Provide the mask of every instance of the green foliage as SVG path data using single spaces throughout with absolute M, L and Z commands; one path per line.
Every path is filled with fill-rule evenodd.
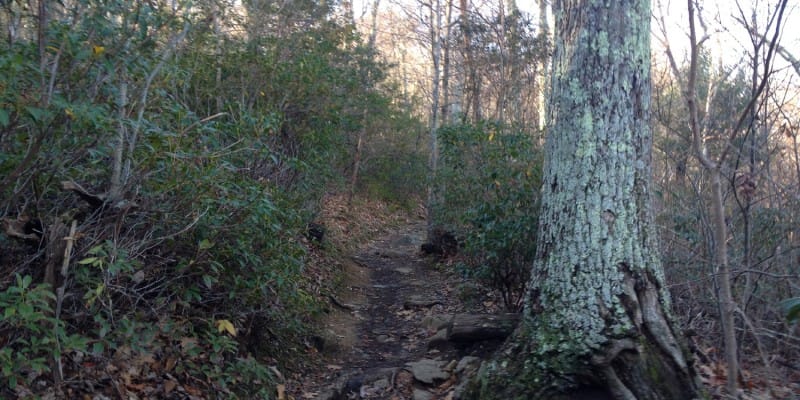
M 780 305 L 788 321 L 793 322 L 797 321 L 800 317 L 800 297 L 796 297 L 781 301 Z
M 525 133 L 508 131 L 495 124 L 485 123 L 477 125 L 457 125 L 440 129 L 441 149 L 441 167 L 437 182 L 441 200 L 439 225 L 456 227 L 459 232 L 463 232 L 465 258 L 462 270 L 468 276 L 484 283 L 500 292 L 507 308 L 518 309 L 521 305 L 521 295 L 528 278 L 536 248 L 535 239 L 538 221 L 539 193 L 541 182 L 541 156 L 534 143 L 534 138 Z
M 3 383 L 12 389 L 19 383 L 28 384 L 40 375 L 50 371 L 50 359 L 74 351 L 83 351 L 87 346 L 87 340 L 78 334 L 68 334 L 64 322 L 54 317 L 54 312 L 51 304 L 55 301 L 55 296 L 47 285 L 32 285 L 32 277 L 16 275 L 14 283 L 0 293 L 0 308 L 4 316 L 0 320 L 0 377 Z
M 377 198 L 400 206 L 409 210 L 419 203 L 419 199 L 424 195 L 423 191 L 425 187 L 426 161 L 423 155 L 418 153 L 390 147 L 380 154 L 376 154 L 361 170 L 362 178 L 359 182 L 359 187 L 371 197 Z
M 379 113 L 371 113 L 365 122 L 367 130 L 370 134 L 365 147 L 359 174 L 360 178 L 358 188 L 365 192 L 370 196 L 410 209 L 417 205 L 424 194 L 427 170 L 427 156 L 421 152 L 416 143 L 419 136 L 424 129 L 420 122 L 399 111 L 394 111 L 386 118 L 376 118 Z M 371 107 L 380 106 L 376 100 Z
M 392 131 L 403 129 L 403 138 L 376 142 L 376 146 L 405 142 L 420 124 L 393 105 L 382 82 L 384 65 L 377 63 L 350 26 L 338 23 L 326 6 L 310 2 L 272 9 L 245 2 L 259 22 L 248 25 L 205 1 L 185 9 L 183 3 L 160 3 L 81 0 L 62 14 L 54 13 L 45 29 L 47 42 L 42 61 L 34 30 L 13 43 L 0 42 L 0 217 L 40 219 L 47 235 L 74 219 L 80 222 L 68 268 L 62 316 L 53 318 L 51 289 L 37 284 L 45 263 L 61 265 L 63 253 L 48 236 L 34 246 L 3 236 L 0 263 L 4 277 L 19 273 L 19 282 L 0 285 L 0 305 L 8 315 L 0 323 L 0 363 L 5 381 L 28 383 L 67 351 L 92 347 L 87 356 L 103 360 L 125 348 L 143 355 L 176 340 L 198 339 L 196 352 L 182 354 L 211 389 L 246 398 L 269 398 L 274 392 L 272 374 L 262 362 L 266 358 L 288 364 L 303 351 L 302 340 L 320 309 L 305 276 L 306 248 L 301 235 L 318 210 L 322 194 L 350 174 L 358 132 L 365 128 L 370 138 L 391 136 Z M 403 182 L 389 190 L 394 197 L 418 183 L 421 175 L 416 154 L 407 143 L 393 155 L 405 162 L 365 161 L 365 168 L 383 174 L 366 185 Z M 108 195 L 115 152 L 122 148 L 124 156 L 122 199 L 97 206 L 86 199 Z M 219 33 L 208 23 L 218 10 L 225 28 L 247 29 L 248 35 Z M 61 181 L 75 181 L 87 190 L 80 195 L 60 189 Z M 212 325 L 213 320 L 225 320 L 236 338 L 219 333 Z M 281 21 L 278 27 L 260 23 L 276 18 Z M 175 41 L 190 26 L 185 41 Z
M 239 346 L 236 340 L 226 335 L 214 333 L 205 333 L 204 338 L 210 350 L 208 360 L 211 362 L 199 363 L 191 363 L 189 367 L 196 370 L 198 376 L 204 376 L 213 383 L 215 390 L 226 393 L 229 398 L 251 399 L 249 398 L 268 399 L 273 398 L 275 378 L 271 370 L 251 355 L 240 355 Z

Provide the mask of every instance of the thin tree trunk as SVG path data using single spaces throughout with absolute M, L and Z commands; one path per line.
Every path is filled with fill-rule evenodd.
M 215 112 L 219 113 L 223 111 L 222 78 L 223 36 L 222 36 L 220 16 L 221 11 L 218 5 L 215 2 L 212 6 L 212 19 L 214 34 L 216 38 L 215 49 L 216 64 L 215 85 L 215 102 L 216 108 Z
M 521 74 L 522 66 L 520 60 L 520 34 L 519 29 L 520 17 L 518 8 L 515 0 L 506 0 L 506 10 L 512 24 L 509 31 L 507 40 L 508 44 L 508 62 L 509 76 L 507 80 L 508 99 L 510 115 L 508 115 L 509 122 L 517 124 L 521 124 L 524 118 L 523 113 L 521 95 L 521 90 L 523 86 Z
M 719 294 L 720 319 L 722 324 L 723 338 L 725 345 L 725 356 L 728 372 L 726 387 L 729 394 L 733 395 L 737 392 L 738 368 L 738 347 L 735 333 L 734 316 L 736 305 L 732 297 L 730 266 L 729 267 L 727 239 L 728 232 L 724 214 L 724 197 L 722 189 L 722 172 L 715 168 L 710 171 L 712 175 L 712 216 L 714 235 L 715 257 L 715 273 Z
M 460 0 L 461 14 L 461 22 L 463 45 L 463 50 L 466 56 L 466 65 L 468 72 L 468 87 L 466 92 L 469 96 L 469 102 L 464 102 L 468 105 L 465 114 L 465 118 L 470 110 L 472 111 L 472 122 L 478 122 L 482 117 L 481 113 L 480 84 L 478 77 L 477 68 L 474 58 L 474 53 L 472 47 L 472 30 L 471 23 L 469 19 L 469 0 Z
M 453 0 L 447 0 L 447 9 L 445 19 L 445 33 L 442 39 L 444 43 L 442 47 L 443 53 L 442 78 L 442 89 L 441 114 L 440 119 L 445 124 L 449 122 L 450 112 L 450 92 L 449 88 L 450 78 L 450 51 L 451 23 L 453 4 Z
M 429 124 L 429 152 L 429 181 L 427 197 L 427 234 L 429 241 L 433 236 L 433 232 L 435 224 L 435 218 L 434 211 L 436 203 L 437 195 L 435 188 L 435 180 L 437 175 L 439 154 L 438 145 L 437 131 L 439 123 L 438 117 L 440 89 L 440 69 L 441 43 L 440 39 L 441 25 L 440 0 L 433 0 L 430 5 L 430 35 L 431 39 L 432 75 L 431 81 L 432 85 L 432 94 Z
M 508 89 L 510 84 L 507 74 L 509 49 L 507 45 L 506 26 L 506 12 L 504 2 L 498 2 L 500 33 L 498 36 L 499 46 L 499 62 L 500 60 L 499 70 L 500 82 L 496 83 L 499 87 L 496 98 L 495 111 L 495 118 L 499 121 L 504 121 Z
M 48 20 L 48 15 L 47 0 L 38 0 L 38 18 L 37 33 L 39 57 L 40 65 L 41 87 L 45 88 L 46 76 L 47 52 L 46 50 L 48 43 L 46 34 L 49 21 Z
M 112 174 L 110 179 L 109 200 L 114 201 L 118 200 L 121 196 L 122 188 L 122 179 L 123 161 L 125 142 L 127 135 L 127 128 L 126 117 L 127 119 L 128 87 L 127 76 L 124 71 L 124 65 L 120 71 L 120 83 L 117 102 L 118 111 L 118 124 L 116 137 L 113 145 Z
M 712 159 L 703 143 L 707 133 L 700 120 L 697 93 L 698 65 L 700 57 L 701 43 L 708 37 L 698 38 L 697 21 L 701 18 L 696 13 L 696 0 L 687 0 L 689 24 L 690 53 L 688 74 L 683 74 L 679 70 L 673 54 L 667 45 L 667 55 L 674 77 L 680 81 L 687 75 L 683 92 L 689 113 L 689 127 L 692 134 L 692 152 L 703 168 L 709 173 L 711 181 L 711 214 L 712 235 L 714 246 L 713 273 L 718 286 L 718 300 L 727 371 L 726 389 L 731 396 L 737 396 L 739 369 L 734 313 L 736 306 L 732 293 L 732 286 L 727 244 L 728 232 L 725 217 L 725 202 L 722 185 L 725 180 L 723 170 L 727 166 L 726 157 L 744 124 L 752 118 L 752 111 L 767 85 L 772 58 L 777 49 L 777 41 L 781 28 L 784 13 L 788 0 L 782 0 L 775 6 L 774 33 L 765 56 L 764 73 L 751 95 L 749 100 L 730 131 L 714 134 L 722 137 L 726 132 L 728 137 L 724 139 L 721 153 L 716 159 Z M 708 93 L 706 100 L 709 105 L 713 94 Z M 707 104 L 706 115 L 710 108 Z
M 20 34 L 20 30 L 22 26 L 22 13 L 17 4 L 13 2 L 10 2 L 5 5 L 6 9 L 7 23 L 7 39 L 9 47 L 13 46 L 16 42 Z
M 112 175 L 112 188 L 109 196 L 111 200 L 118 200 L 123 186 L 126 185 L 132 173 L 134 153 L 138 142 L 138 138 L 144 119 L 144 113 L 148 104 L 149 90 L 154 79 L 179 45 L 185 38 L 190 28 L 190 24 L 186 21 L 181 32 L 171 38 L 161 53 L 159 61 L 146 77 L 140 95 L 136 120 L 132 121 L 132 125 L 128 136 L 124 118 L 127 112 L 125 108 L 127 104 L 127 77 L 123 71 L 122 78 L 125 88 L 125 96 L 120 95 L 121 106 L 119 131 L 121 143 L 124 147 L 127 142 L 127 151 L 121 151 L 125 154 L 119 154 L 122 165 L 120 173 L 116 177 Z M 117 149 L 115 149 L 114 168 L 117 168 Z M 115 169 L 114 174 L 118 174 Z
M 537 81 L 538 86 L 537 105 L 537 125 L 540 130 L 544 130 L 546 122 L 546 105 L 548 96 L 546 83 L 549 72 L 550 65 L 547 60 L 542 60 L 541 64 L 538 68 L 540 72 Z M 552 42 L 548 20 L 548 0 L 537 0 L 539 8 L 539 28 L 541 37 L 545 38 L 548 44 Z
M 368 114 L 368 104 L 365 104 L 362 116 L 362 125 L 358 132 L 354 160 L 353 169 L 350 180 L 350 188 L 348 196 L 348 205 L 352 203 L 356 191 L 363 153 L 363 148 L 366 132 L 366 125 Z M 380 0 L 376 0 L 373 6 L 371 17 L 371 30 L 368 39 L 368 49 L 373 52 L 377 34 L 377 18 Z
M 365 131 L 365 127 L 363 125 L 359 130 L 357 141 L 356 149 L 354 157 L 354 163 L 350 181 L 350 188 L 348 196 L 348 205 L 352 204 L 356 189 L 361 161 L 363 143 Z M 366 111 L 364 114 L 364 123 L 366 123 Z
M 378 31 L 378 23 L 377 25 L 379 9 L 381 0 L 375 0 L 372 10 L 371 19 L 371 26 L 370 33 L 368 39 L 368 48 L 374 51 L 376 39 Z
M 341 4 L 344 12 L 344 16 L 346 20 L 346 22 L 355 25 L 355 15 L 353 3 L 353 0 L 343 0 Z
M 751 213 L 753 193 L 749 188 L 750 184 L 754 184 L 756 173 L 755 155 L 756 151 L 758 130 L 756 124 L 758 111 L 756 107 L 752 107 L 750 115 L 749 134 L 749 145 L 747 150 L 748 158 L 748 174 L 738 183 L 734 179 L 733 188 L 736 194 L 737 186 L 744 188 L 741 193 L 745 203 L 740 205 L 743 221 L 743 248 L 742 267 L 744 271 L 750 271 L 752 262 L 752 234 Z M 752 71 L 751 78 L 751 97 L 757 94 L 759 83 L 758 74 L 759 58 L 764 40 L 752 34 L 753 53 L 750 59 Z M 745 288 L 741 298 L 742 312 L 746 313 L 753 292 L 754 278 L 752 272 L 744 272 Z M 755 10 L 753 10 L 751 18 L 751 26 L 756 27 L 757 22 Z

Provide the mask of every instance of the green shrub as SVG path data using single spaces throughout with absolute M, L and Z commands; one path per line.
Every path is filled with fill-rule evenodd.
M 328 17 L 326 5 L 304 4 L 319 19 L 308 24 L 309 13 L 300 13 L 301 22 L 292 27 L 285 17 L 278 31 L 257 26 L 246 35 L 212 32 L 208 17 L 221 18 L 224 28 L 246 28 L 223 9 L 149 3 L 78 1 L 74 9 L 51 13 L 37 40 L 35 20 L 15 42 L 0 41 L 0 217 L 11 219 L 37 218 L 44 230 L 40 243 L 24 243 L 9 236 L 0 238 L 0 266 L 5 276 L 20 275 L 16 282 L 0 281 L 0 307 L 7 314 L 0 322 L 0 367 L 2 383 L 29 385 L 37 375 L 63 361 L 67 373 L 81 370 L 75 358 L 61 357 L 68 351 L 92 347 L 82 356 L 101 365 L 121 350 L 149 355 L 188 338 L 199 341 L 197 354 L 183 354 L 213 388 L 245 397 L 272 398 L 274 378 L 263 363 L 288 364 L 303 354 L 303 340 L 320 309 L 318 294 L 310 293 L 303 233 L 332 183 L 342 183 L 352 163 L 355 134 L 368 124 L 372 133 L 389 132 L 411 119 L 397 110 L 380 87 L 383 69 L 349 26 Z M 63 251 L 56 251 L 61 226 L 77 220 L 60 319 L 54 316 L 52 290 L 40 284 L 46 262 L 61 265 Z M 375 163 L 386 181 L 403 178 L 403 189 L 389 187 L 396 195 L 412 185 L 416 157 L 404 149 L 405 166 L 397 168 L 382 161 Z M 232 338 L 215 330 L 213 321 L 226 321 L 240 333 Z M 249 10 L 273 19 L 280 11 L 248 4 Z M 121 185 L 119 197 L 107 202 L 112 180 Z M 63 190 L 61 181 L 72 181 L 86 191 Z M 119 180 L 112 179 L 112 165 L 123 164 Z M 12 394 L 1 384 L 0 398 Z M 209 356 L 220 363 L 202 366 Z M 12 2 L 3 14 L 22 6 Z
M 437 181 L 440 202 L 437 225 L 453 227 L 463 238 L 463 258 L 460 268 L 466 276 L 473 278 L 500 292 L 506 308 L 514 310 L 521 306 L 521 296 L 528 278 L 536 248 L 535 239 L 538 221 L 539 193 L 541 182 L 541 154 L 530 135 L 522 132 L 507 131 L 497 124 L 484 123 L 476 125 L 456 125 L 440 129 L 441 149 L 441 169 Z
M 12 389 L 21 383 L 30 384 L 34 379 L 51 370 L 52 357 L 58 357 L 73 351 L 84 351 L 87 345 L 87 339 L 79 335 L 67 333 L 65 322 L 55 317 L 52 304 L 57 299 L 48 285 L 32 285 L 32 276 L 15 275 L 15 283 L 0 293 L 0 308 L 3 316 L 0 322 L 0 382 Z

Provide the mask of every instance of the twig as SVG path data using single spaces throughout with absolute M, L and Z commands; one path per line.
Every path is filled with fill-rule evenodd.
M 329 294 L 328 297 L 334 305 L 343 309 L 350 311 L 355 311 L 355 307 L 352 306 L 341 302 L 334 296 Z
M 60 272 L 62 280 L 60 287 L 56 289 L 56 304 L 55 317 L 56 323 L 54 326 L 54 337 L 58 351 L 55 357 L 56 368 L 55 375 L 56 385 L 60 384 L 63 380 L 63 367 L 61 359 L 61 345 L 59 340 L 58 327 L 57 323 L 60 319 L 60 317 L 65 290 L 67 283 L 68 268 L 70 263 L 73 245 L 76 238 L 77 221 L 73 219 L 70 229 L 69 236 L 65 237 L 66 243 L 62 265 Z
M 764 351 L 763 345 L 758 335 L 756 328 L 750 319 L 741 308 L 737 306 L 735 309 L 740 315 L 745 325 L 751 332 L 753 338 L 755 342 L 759 355 L 764 366 L 771 375 L 773 371 L 765 350 Z
M 193 129 L 197 126 L 201 124 L 212 120 L 222 116 L 227 115 L 227 112 L 220 112 L 215 114 L 194 122 L 187 127 L 183 129 L 180 131 L 180 135 L 182 135 Z
M 136 120 L 133 124 L 130 136 L 127 138 L 128 142 L 128 151 L 123 172 L 123 182 L 126 182 L 130 173 L 133 154 L 136 147 L 139 132 L 144 119 L 144 114 L 147 103 L 150 87 L 153 80 L 168 59 L 184 39 L 188 33 L 190 26 L 189 22 L 186 22 L 181 32 L 180 32 L 171 39 L 161 55 L 159 61 L 153 69 L 147 76 L 140 97 L 139 101 Z M 125 145 L 121 142 L 120 145 Z
M 191 229 L 194 225 L 198 223 L 201 218 L 208 212 L 209 208 L 207 208 L 199 215 L 189 224 L 182 229 L 176 232 L 155 239 L 156 244 L 161 241 L 175 237 Z

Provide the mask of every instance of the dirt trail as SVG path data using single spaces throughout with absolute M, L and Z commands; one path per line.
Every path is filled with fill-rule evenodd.
M 430 339 L 441 327 L 442 316 L 462 312 L 464 308 L 455 295 L 455 278 L 435 269 L 432 262 L 423 258 L 418 252 L 425 236 L 425 223 L 416 223 L 401 228 L 372 242 L 352 258 L 353 263 L 348 266 L 347 292 L 332 300 L 338 310 L 328 317 L 321 354 L 324 359 L 322 370 L 306 375 L 302 382 L 297 382 L 292 393 L 296 399 L 408 399 L 423 400 L 453 398 L 460 376 L 477 366 L 478 359 L 469 354 L 484 354 L 489 350 L 481 345 L 458 349 L 450 345 L 429 346 Z

